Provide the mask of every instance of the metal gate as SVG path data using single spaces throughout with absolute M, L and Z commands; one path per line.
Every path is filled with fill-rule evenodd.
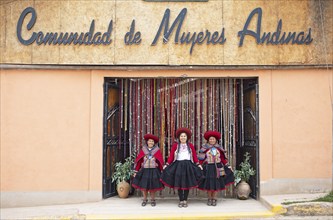
M 126 132 L 122 125 L 121 120 L 122 117 L 119 110 L 123 107 L 119 105 L 122 98 L 121 94 L 121 90 L 122 86 L 117 79 L 110 80 L 106 79 L 104 86 L 104 98 L 103 135 L 103 198 L 107 198 L 113 196 L 117 194 L 115 182 L 112 182 L 112 176 L 114 171 L 114 167 L 115 163 L 119 162 L 124 160 L 128 153 L 128 141 L 124 141 L 126 136 Z
M 239 101 L 240 111 L 240 124 L 239 128 L 240 132 L 239 140 L 237 148 L 237 168 L 244 158 L 243 156 L 245 152 L 249 152 L 251 156 L 250 162 L 256 171 L 256 175 L 251 177 L 249 183 L 252 191 L 250 196 L 256 199 L 259 198 L 259 182 L 260 184 L 259 175 L 259 107 L 258 86 L 257 79 L 242 79 L 240 82 L 240 90 L 239 88 L 240 97 Z

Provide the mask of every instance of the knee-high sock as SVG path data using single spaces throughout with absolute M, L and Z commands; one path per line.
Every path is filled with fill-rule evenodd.
M 183 196 L 184 200 L 186 200 L 188 199 L 189 191 L 189 190 L 184 190 L 184 198 Z
M 178 192 L 179 200 L 182 201 L 184 200 L 184 190 L 178 190 Z

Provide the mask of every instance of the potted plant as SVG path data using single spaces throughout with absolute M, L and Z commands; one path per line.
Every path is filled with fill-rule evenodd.
M 255 169 L 251 166 L 250 161 L 250 156 L 249 152 L 246 152 L 244 155 L 244 160 L 240 165 L 240 170 L 235 170 L 234 174 L 235 178 L 235 181 L 237 197 L 242 200 L 248 199 L 249 195 L 251 192 L 250 186 L 249 186 L 248 182 L 251 176 L 255 175 Z
M 117 187 L 117 191 L 120 198 L 127 198 L 130 190 L 130 185 L 128 182 L 133 174 L 134 174 L 134 170 L 132 168 L 133 162 L 134 164 L 134 160 L 133 156 L 130 156 L 125 159 L 125 162 L 117 162 L 115 165 L 115 170 L 112 176 L 112 182 L 115 182 L 116 180 Z

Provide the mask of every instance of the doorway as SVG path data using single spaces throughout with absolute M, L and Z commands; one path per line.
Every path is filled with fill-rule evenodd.
M 250 177 L 249 183 L 251 188 L 251 197 L 257 199 L 259 198 L 259 182 L 260 184 L 259 175 L 259 96 L 258 79 L 241 79 L 240 82 L 239 96 L 240 94 L 239 103 L 239 113 L 240 117 L 239 124 L 239 136 L 236 151 L 236 162 L 236 168 L 239 168 L 239 164 L 243 161 L 245 152 L 246 153 L 247 151 L 250 155 L 250 163 L 256 171 L 256 175 Z
M 115 186 L 111 180 L 114 164 L 132 154 L 136 154 L 143 143 L 143 136 L 147 133 L 152 133 L 160 137 L 159 146 L 165 160 L 168 158 L 171 145 L 175 139 L 175 130 L 179 127 L 188 127 L 193 133 L 191 140 L 198 150 L 204 142 L 203 133 L 208 130 L 215 130 L 220 131 L 222 135 L 220 143 L 226 151 L 230 163 L 235 169 L 242 161 L 244 152 L 248 151 L 251 155 L 252 164 L 257 171 L 256 177 L 251 179 L 252 197 L 256 199 L 259 191 L 258 182 L 259 178 L 258 161 L 259 143 L 258 134 L 258 78 L 216 78 L 212 79 L 198 78 L 184 78 L 152 79 L 138 78 L 134 79 L 124 78 L 105 78 L 104 91 L 104 130 L 103 153 L 103 198 L 107 198 L 116 194 Z M 234 188 L 230 186 L 225 194 L 228 198 L 234 196 Z
M 128 131 L 124 128 L 123 123 L 123 106 L 119 103 L 122 103 L 122 88 L 119 84 L 120 81 L 116 79 L 110 79 L 105 81 L 104 86 L 104 103 L 103 126 L 103 198 L 107 198 L 113 196 L 117 194 L 115 182 L 112 182 L 112 177 L 114 170 L 115 164 L 120 161 L 123 161 L 129 154 L 129 148 Z

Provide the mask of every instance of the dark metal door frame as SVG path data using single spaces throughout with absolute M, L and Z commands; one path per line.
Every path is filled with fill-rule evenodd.
M 109 89 L 112 88 L 118 89 L 117 81 L 112 82 L 105 79 L 104 88 L 104 103 L 103 126 L 103 198 L 107 198 L 116 195 L 116 187 L 114 182 L 112 182 L 112 166 L 114 165 L 111 160 L 118 161 L 117 156 L 117 151 L 112 148 L 117 147 L 118 143 L 118 137 L 113 137 L 107 132 L 111 133 L 110 129 L 111 129 L 111 120 L 116 114 L 119 110 L 119 104 L 117 103 L 110 108 L 109 109 L 108 103 L 109 93 Z M 112 158 L 112 152 L 114 152 L 116 158 Z
M 251 155 L 251 159 L 250 161 L 252 165 L 256 170 L 256 175 L 253 177 L 251 177 L 249 183 L 252 191 L 250 195 L 256 199 L 260 198 L 260 186 L 259 153 L 259 91 L 258 78 L 253 78 L 249 79 L 240 79 L 240 90 L 239 88 L 240 96 L 239 105 L 240 107 L 239 112 L 240 118 L 239 133 L 240 133 L 238 142 L 237 159 L 237 167 L 243 160 L 243 154 L 248 151 Z M 252 98 L 256 99 L 254 105 L 255 109 L 252 109 L 251 106 L 245 106 L 244 99 L 249 97 L 244 97 L 244 94 L 250 94 L 251 99 Z M 255 133 L 252 133 L 253 136 L 249 137 L 245 135 L 250 131 L 244 131 L 249 128 L 249 125 L 245 123 L 253 123 L 251 124 L 254 125 Z M 253 120 L 249 122 L 249 118 Z
M 260 197 L 260 172 L 259 155 L 259 89 L 258 78 L 255 86 L 256 94 L 256 131 L 256 199 L 259 199 Z

